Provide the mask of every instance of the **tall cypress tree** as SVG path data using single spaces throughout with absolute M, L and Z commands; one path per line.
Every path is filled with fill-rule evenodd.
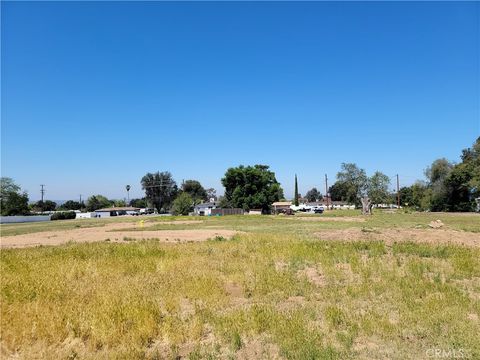
M 294 200 L 294 204 L 295 206 L 299 206 L 299 198 L 298 189 L 297 176 L 295 173 L 295 189 Z

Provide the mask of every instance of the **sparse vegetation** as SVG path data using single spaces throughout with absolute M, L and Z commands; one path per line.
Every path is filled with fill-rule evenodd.
M 426 350 L 433 347 L 463 349 L 472 358 L 480 358 L 480 345 L 477 335 L 480 331 L 480 248 L 441 243 L 400 240 L 391 244 L 377 239 L 385 230 L 412 231 L 420 224 L 439 218 L 451 232 L 480 231 L 480 223 L 476 215 L 379 213 L 363 221 L 352 221 L 361 217 L 347 211 L 331 213 L 327 216 L 261 217 L 240 216 L 205 218 L 203 222 L 187 225 L 194 228 L 216 227 L 243 231 L 231 241 L 178 242 L 166 243 L 154 239 L 116 242 L 70 243 L 61 246 L 24 249 L 5 249 L 1 251 L 1 302 L 2 354 L 8 356 L 54 358 L 174 358 L 179 356 L 192 359 L 229 358 L 340 359 L 351 358 L 425 358 Z M 372 239 L 359 241 L 329 241 L 315 235 L 320 230 L 340 231 L 354 228 Z M 158 228 L 164 220 L 158 217 L 150 226 Z M 59 221 L 48 225 L 62 229 L 65 222 Z

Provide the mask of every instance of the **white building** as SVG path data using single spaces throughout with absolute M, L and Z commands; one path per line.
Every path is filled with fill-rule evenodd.
M 140 208 L 130 207 L 113 207 L 111 208 L 106 208 L 95 210 L 95 214 L 99 217 L 102 218 L 115 216 L 130 215 L 138 215 Z
M 83 219 L 96 218 L 97 216 L 98 215 L 94 212 L 85 212 L 87 213 L 76 212 L 76 219 Z
M 211 214 L 211 210 L 216 208 L 219 207 L 217 202 L 213 201 L 213 202 L 202 203 L 195 206 L 194 209 L 194 214 L 198 216 L 210 216 Z

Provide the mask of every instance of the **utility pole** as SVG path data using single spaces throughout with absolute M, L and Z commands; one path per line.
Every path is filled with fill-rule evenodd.
M 172 185 L 172 183 L 173 182 L 169 181 L 164 184 L 163 182 L 163 178 L 160 178 L 160 184 L 156 185 L 151 185 L 143 187 L 146 189 L 149 188 L 163 188 L 164 186 L 166 187 Z M 155 201 L 155 198 L 159 198 L 157 199 L 161 200 L 161 194 L 154 194 L 153 196 L 153 200 L 151 201 Z M 156 203 L 152 203 L 153 208 L 155 204 Z M 147 196 L 146 197 L 147 199 Z
M 82 196 L 80 193 L 79 198 L 79 202 L 81 205 L 82 201 Z
M 400 208 L 400 200 L 399 183 L 399 176 L 397 173 L 396 177 L 397 183 L 397 208 Z
M 327 202 L 327 211 L 329 207 L 329 202 L 328 185 L 328 178 L 326 173 L 325 175 L 325 191 Z
M 41 210 L 43 213 L 44 205 L 44 200 L 45 188 L 44 190 L 45 185 L 43 184 L 39 185 L 41 186 L 41 191 L 40 189 L 41 195 Z
M 46 186 L 43 184 L 39 185 L 41 186 L 41 192 L 40 190 L 41 194 L 41 200 L 43 204 L 44 199 L 44 195 L 46 191 L 45 191 L 44 187 Z

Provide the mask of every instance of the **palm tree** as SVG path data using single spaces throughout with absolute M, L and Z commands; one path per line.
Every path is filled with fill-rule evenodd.
M 128 198 L 127 203 L 128 206 L 130 204 L 129 197 L 129 191 L 131 188 L 131 186 L 130 185 L 126 185 L 127 195 L 127 200 Z
M 298 189 L 297 176 L 295 173 L 295 181 L 294 204 L 295 206 L 299 206 L 299 198 Z

